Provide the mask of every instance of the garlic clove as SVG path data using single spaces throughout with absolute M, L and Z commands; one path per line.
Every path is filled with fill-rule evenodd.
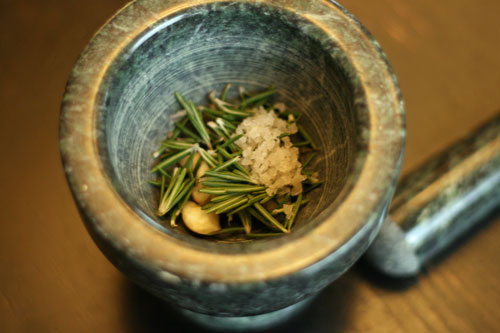
M 193 186 L 191 197 L 192 195 L 193 200 L 200 205 L 204 205 L 211 201 L 212 195 L 205 193 L 199 192 L 200 189 L 205 187 L 199 182 L 198 181 L 194 187 Z
M 192 231 L 199 234 L 206 235 L 222 230 L 221 229 L 219 221 L 219 216 L 214 213 L 207 213 L 203 210 L 201 206 L 192 201 L 188 201 L 182 210 L 182 218 L 186 226 Z
M 202 178 L 205 173 L 205 172 L 210 170 L 210 168 L 206 162 L 201 162 L 200 167 L 198 169 L 196 174 L 196 178 L 198 179 Z
M 195 153 L 195 157 L 194 155 L 191 169 L 194 169 L 194 167 L 197 163 L 200 157 L 199 153 Z M 188 161 L 191 156 L 190 154 L 179 161 L 179 163 L 181 166 L 185 166 L 185 165 Z

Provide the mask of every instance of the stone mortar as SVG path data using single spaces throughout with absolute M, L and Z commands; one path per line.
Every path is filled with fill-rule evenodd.
M 81 55 L 70 76 L 63 100 L 60 121 L 60 147 L 66 174 L 76 202 L 89 232 L 98 246 L 115 266 L 143 288 L 180 308 L 205 318 L 216 318 L 236 326 L 234 319 L 245 318 L 240 323 L 242 328 L 258 327 L 256 319 L 271 313 L 290 312 L 286 309 L 319 292 L 347 270 L 363 253 L 374 238 L 387 211 L 401 166 L 405 134 L 403 105 L 396 79 L 379 45 L 355 18 L 335 2 L 290 0 L 249 1 L 137 0 L 124 7 L 101 28 Z M 156 193 L 147 183 L 153 152 L 173 124 L 170 116 L 178 109 L 173 94 L 176 90 L 198 103 L 204 103 L 209 90 L 220 90 L 227 82 L 242 85 L 252 92 L 276 84 L 277 99 L 305 113 L 305 126 L 321 146 L 321 155 L 315 163 L 325 184 L 313 193 L 311 201 L 301 213 L 293 234 L 273 239 L 247 243 L 225 244 L 195 237 L 182 227 L 171 229 L 155 215 Z M 277 321 L 266 316 L 267 324 Z

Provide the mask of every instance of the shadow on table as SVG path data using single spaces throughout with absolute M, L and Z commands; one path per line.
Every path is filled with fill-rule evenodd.
M 286 333 L 293 332 L 297 333 L 334 332 L 341 331 L 349 317 L 349 306 L 353 297 L 352 293 L 354 280 L 350 278 L 347 274 L 328 287 L 301 313 L 295 318 L 277 327 L 260 332 Z M 125 294 L 124 301 L 124 317 L 127 321 L 124 325 L 129 333 L 144 332 L 167 332 L 171 333 L 192 332 L 209 332 L 187 321 L 183 316 L 160 300 L 125 279 L 124 290 Z

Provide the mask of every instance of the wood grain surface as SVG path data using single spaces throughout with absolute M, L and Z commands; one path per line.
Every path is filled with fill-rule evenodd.
M 198 331 L 157 300 L 134 286 L 109 263 L 92 242 L 80 220 L 63 173 L 58 147 L 58 118 L 61 99 L 67 77 L 79 54 L 93 34 L 112 14 L 127 2 L 122 0 L 84 0 L 0 0 L 0 153 L 0 332 L 190 332 Z M 343 4 L 365 24 L 386 51 L 399 79 L 407 109 L 408 137 L 404 173 L 467 132 L 500 109 L 500 2 L 493 0 L 468 1 L 394 0 L 344 0 Z M 400 281 L 378 275 L 361 262 L 323 292 L 306 312 L 274 332 L 500 332 L 500 214 L 492 216 L 451 250 L 434 262 L 417 279 Z

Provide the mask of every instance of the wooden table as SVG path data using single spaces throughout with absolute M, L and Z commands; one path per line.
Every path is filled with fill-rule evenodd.
M 23 1 L 3 0 L 0 4 L 0 102 L 2 118 L 0 124 L 0 222 L 0 332 L 193 332 L 175 313 L 164 309 L 160 302 L 132 285 L 104 257 L 93 243 L 81 223 L 62 170 L 58 147 L 58 113 L 66 79 L 78 55 L 92 35 L 115 11 L 125 4 L 125 0 L 27 0 Z M 493 0 L 472 1 L 390 0 L 346 0 L 342 3 L 368 27 L 388 54 L 400 82 L 407 108 L 408 138 L 404 172 L 407 172 L 493 114 L 500 108 L 500 2 Z M 416 280 L 404 281 L 391 280 L 378 275 L 361 263 L 329 287 L 304 314 L 285 327 L 274 331 L 293 332 L 374 331 L 379 332 L 489 332 L 500 331 L 500 218 L 496 214 L 451 251 L 432 264 Z

